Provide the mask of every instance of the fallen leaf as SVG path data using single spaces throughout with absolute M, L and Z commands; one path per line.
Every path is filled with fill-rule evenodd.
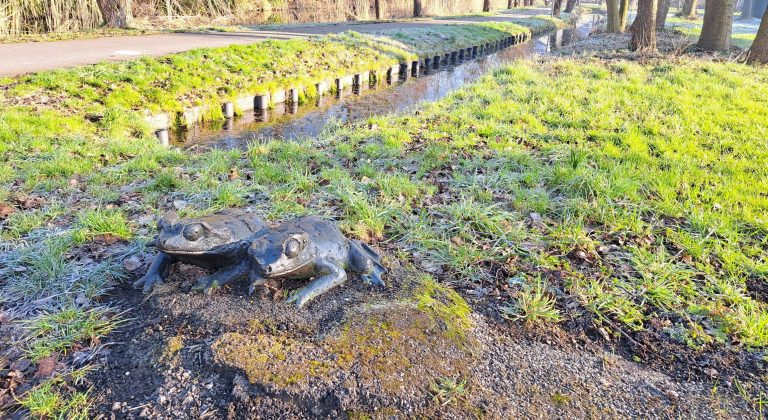
M 34 377 L 42 378 L 46 378 L 51 376 L 54 372 L 58 364 L 58 356 L 50 356 L 40 360 L 38 363 L 38 369 Z
M 4 220 L 5 219 L 17 210 L 13 207 L 5 205 L 0 205 L 0 220 Z

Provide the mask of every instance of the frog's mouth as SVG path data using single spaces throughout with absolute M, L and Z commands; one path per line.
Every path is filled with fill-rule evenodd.
M 253 268 L 259 276 L 266 278 L 276 277 L 299 270 L 311 264 L 311 261 L 308 261 L 300 265 L 295 266 L 291 266 L 291 268 L 287 268 L 281 264 L 277 263 L 268 264 L 258 260 L 255 260 L 256 264 L 253 265 Z
M 220 254 L 232 251 L 233 247 L 229 245 L 233 244 L 226 244 L 209 248 L 192 250 L 190 249 L 176 248 L 160 246 L 155 246 L 158 250 L 167 254 L 174 255 L 183 255 L 181 256 L 190 255 L 194 256 L 207 255 L 212 255 Z

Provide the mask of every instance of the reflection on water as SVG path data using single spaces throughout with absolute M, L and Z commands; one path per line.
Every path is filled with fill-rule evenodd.
M 591 33 L 593 29 L 597 27 L 601 20 L 600 15 L 587 15 L 576 28 L 567 30 L 560 30 L 538 38 L 535 41 L 535 52 L 542 54 L 546 54 L 570 44 L 579 39 L 588 37 Z
M 589 35 L 589 28 L 580 27 L 576 29 L 563 30 L 471 60 L 456 64 L 441 66 L 438 70 L 430 69 L 419 77 L 412 77 L 405 81 L 398 81 L 389 87 L 385 81 L 381 86 L 365 89 L 361 92 L 348 87 L 337 95 L 325 95 L 313 104 L 280 104 L 267 111 L 257 111 L 224 123 L 198 125 L 185 132 L 176 133 L 175 143 L 182 146 L 197 145 L 230 148 L 242 147 L 251 140 L 265 138 L 293 139 L 301 137 L 318 135 L 329 120 L 344 123 L 365 120 L 371 116 L 404 111 L 413 108 L 421 103 L 436 101 L 505 63 L 537 54 L 544 54 L 574 42 L 577 38 Z

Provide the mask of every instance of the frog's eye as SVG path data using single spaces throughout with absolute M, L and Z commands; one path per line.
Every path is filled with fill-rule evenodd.
M 298 239 L 292 238 L 286 243 L 285 250 L 285 255 L 290 258 L 296 257 L 302 249 L 302 243 Z
M 187 240 L 192 241 L 196 241 L 200 239 L 200 238 L 204 236 L 204 228 L 201 224 L 197 223 L 196 224 L 192 224 L 185 227 L 183 231 L 183 235 Z

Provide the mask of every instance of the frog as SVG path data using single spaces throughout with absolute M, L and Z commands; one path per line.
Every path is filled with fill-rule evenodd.
M 247 250 L 253 240 L 267 232 L 269 228 L 264 221 L 254 215 L 238 209 L 227 209 L 216 213 L 198 218 L 179 218 L 178 214 L 172 211 L 165 213 L 158 221 L 158 234 L 147 245 L 160 251 L 154 258 L 145 275 L 134 283 L 133 287 L 143 289 L 143 293 L 150 293 L 156 285 L 164 281 L 166 268 L 177 262 L 191 264 L 215 272 L 200 279 L 194 287 L 199 290 L 208 289 L 235 279 L 248 277 L 249 265 L 247 258 Z
M 254 240 L 248 249 L 250 292 L 272 279 L 289 279 L 293 280 L 312 279 L 310 283 L 290 296 L 286 302 L 301 308 L 318 296 L 346 282 L 348 272 L 356 273 L 366 284 L 385 287 L 382 276 L 387 270 L 381 263 L 381 256 L 368 245 L 362 241 L 345 237 L 335 222 L 312 216 L 307 216 L 287 221 Z

